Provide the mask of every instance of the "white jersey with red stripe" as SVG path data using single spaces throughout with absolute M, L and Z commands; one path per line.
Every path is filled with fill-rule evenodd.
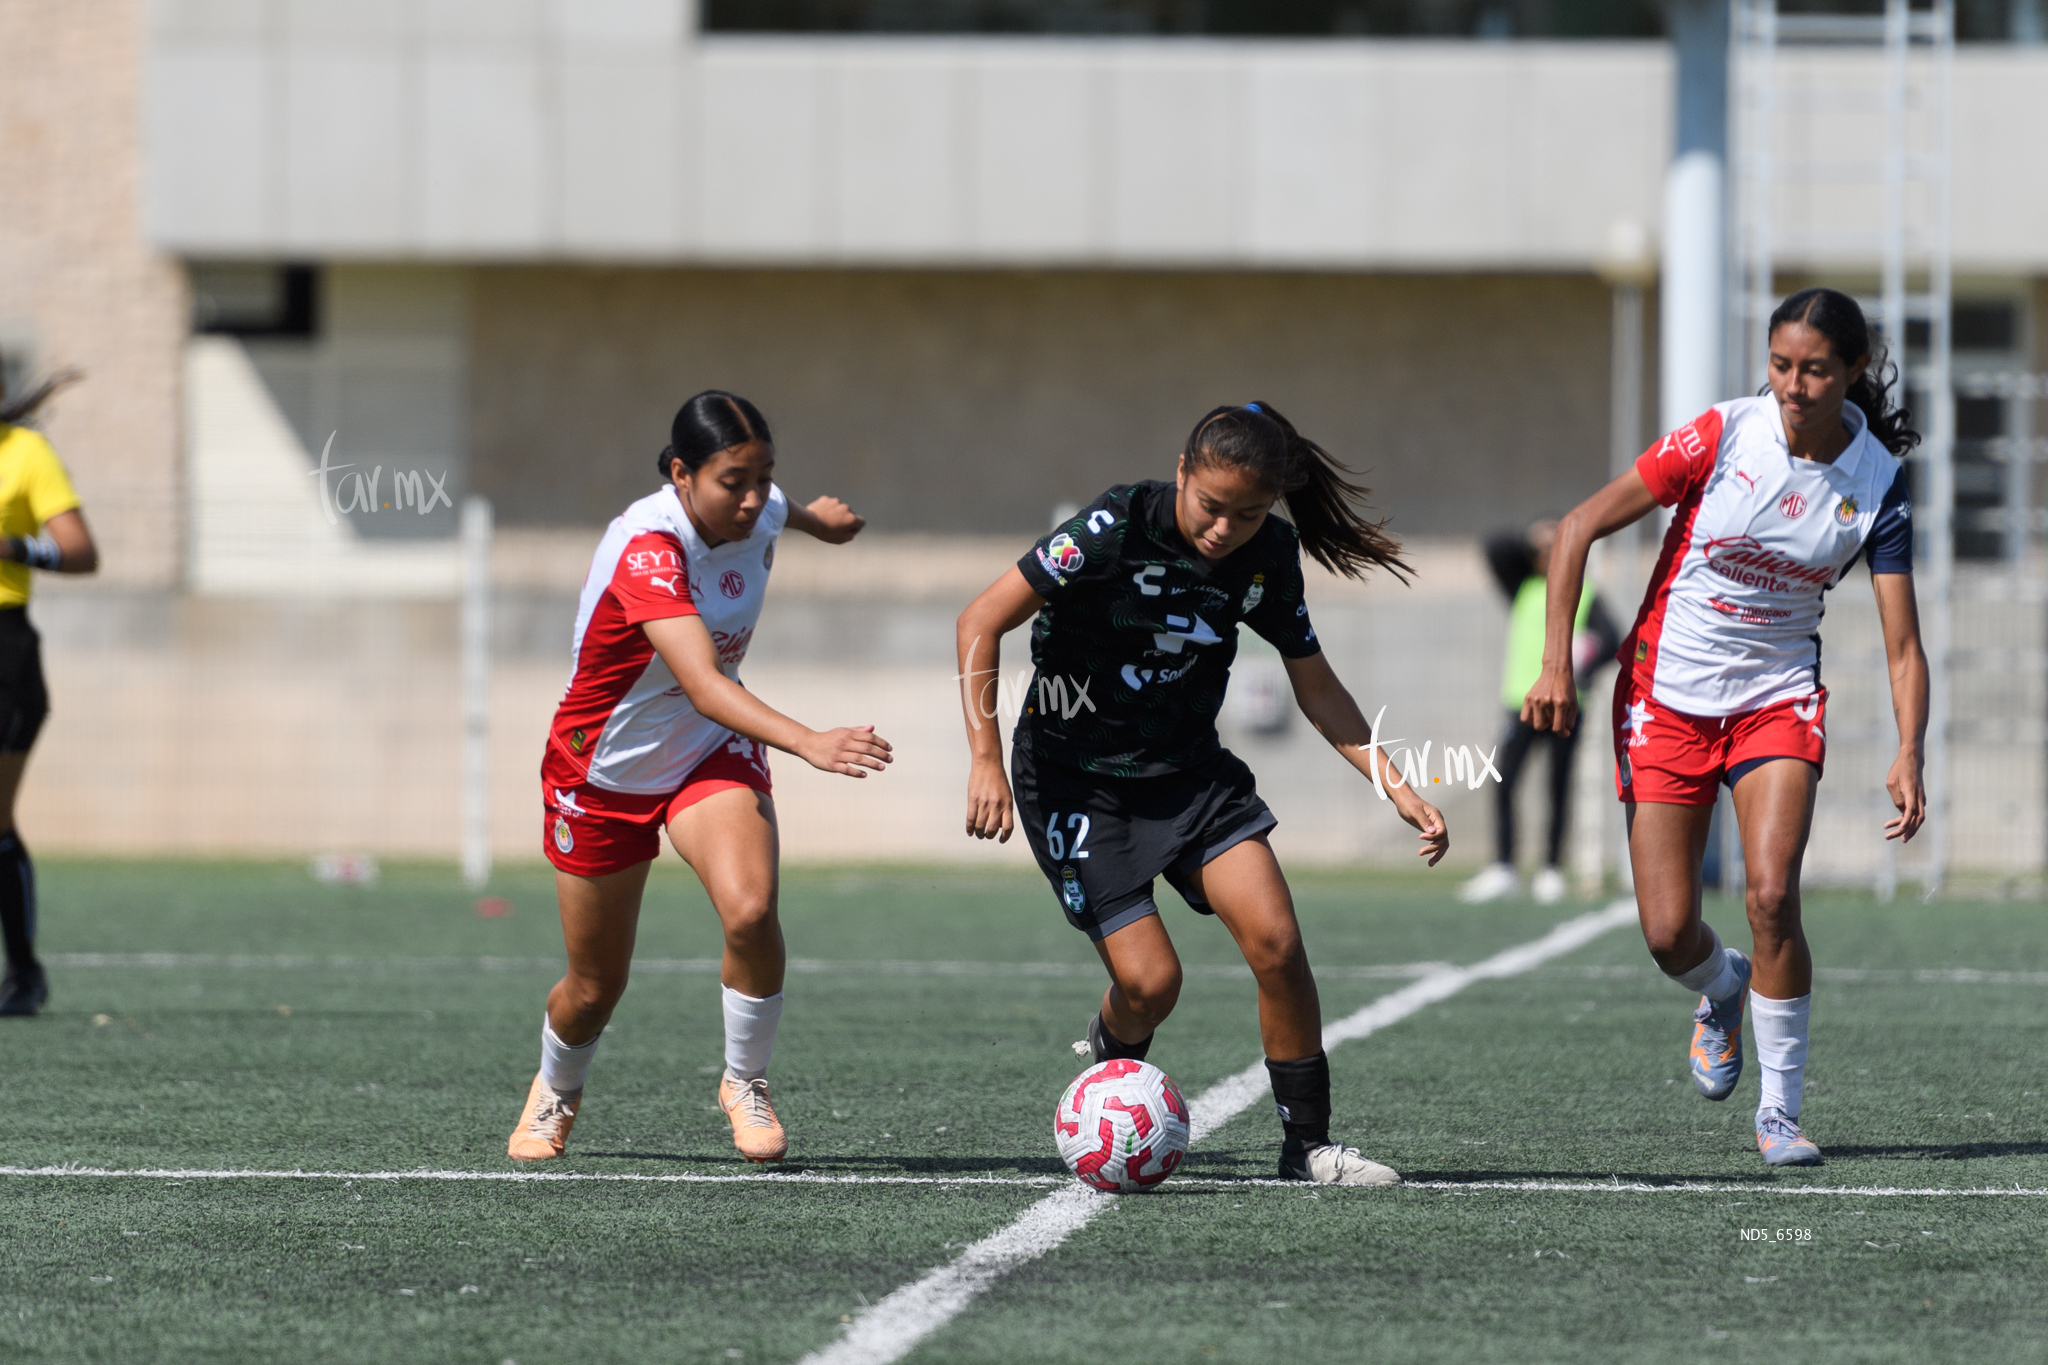
M 575 671 L 551 726 L 549 743 L 592 785 L 625 793 L 669 793 L 734 733 L 698 713 L 667 666 L 656 654 L 642 627 L 647 620 L 700 615 L 718 650 L 722 670 L 735 680 L 757 624 L 779 533 L 787 520 L 788 502 L 775 486 L 750 537 L 709 548 L 698 534 L 672 485 L 636 502 L 610 524 L 597 550 L 581 596 L 572 649 Z
M 1695 716 L 1728 716 L 1815 694 L 1820 688 L 1820 625 L 1825 594 L 1868 548 L 1871 573 L 1911 573 L 1912 542 L 1908 479 L 1902 463 L 1870 434 L 1864 414 L 1851 403 L 1842 407 L 1851 442 L 1831 464 L 1792 456 L 1776 399 L 1768 394 L 1724 402 L 1666 437 L 1636 460 L 1636 468 L 1660 504 L 1674 508 L 1674 517 L 1636 624 L 1618 656 L 1667 708 Z

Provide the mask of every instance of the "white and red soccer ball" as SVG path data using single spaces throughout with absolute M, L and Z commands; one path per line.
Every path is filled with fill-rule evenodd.
M 1107 1192 L 1136 1192 L 1157 1185 L 1174 1171 L 1184 1156 L 1190 1140 L 1189 1110 L 1176 1085 L 1159 1068 L 1140 1061 L 1119 1058 L 1091 1067 L 1074 1080 L 1060 1100 L 1055 1116 L 1055 1139 L 1064 1163 L 1081 1181 Z

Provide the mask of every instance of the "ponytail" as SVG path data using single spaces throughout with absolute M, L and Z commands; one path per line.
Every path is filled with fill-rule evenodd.
M 764 417 L 750 401 L 726 391 L 710 390 L 695 395 L 684 403 L 672 421 L 671 442 L 657 457 L 657 468 L 664 480 L 673 479 L 673 464 L 680 459 L 685 471 L 694 474 L 717 452 L 754 441 L 772 444 L 772 437 Z
M 1381 567 L 1406 584 L 1411 568 L 1401 557 L 1398 542 L 1384 528 L 1386 519 L 1373 520 L 1361 511 L 1371 491 L 1347 477 L 1350 472 L 1321 447 L 1301 435 L 1277 409 L 1263 401 L 1214 409 L 1197 424 L 1182 451 L 1187 469 L 1221 465 L 1244 469 L 1284 497 L 1304 551 L 1330 572 L 1362 580 L 1369 568 Z
M 52 375 L 19 397 L 10 397 L 6 394 L 4 376 L 0 376 L 0 424 L 14 425 L 32 422 L 40 408 L 59 392 L 83 378 L 77 370 L 64 370 Z
M 1815 287 L 1796 292 L 1781 303 L 1770 317 L 1767 335 L 1774 335 L 1781 326 L 1797 323 L 1810 327 L 1827 338 L 1837 359 L 1850 366 L 1860 359 L 1868 360 L 1863 375 L 1850 386 L 1845 397 L 1864 414 L 1870 435 L 1895 457 L 1903 457 L 1922 441 L 1922 434 L 1911 426 L 1911 410 L 1895 403 L 1894 392 L 1899 373 L 1882 348 L 1874 347 L 1866 318 L 1854 299 L 1834 289 Z

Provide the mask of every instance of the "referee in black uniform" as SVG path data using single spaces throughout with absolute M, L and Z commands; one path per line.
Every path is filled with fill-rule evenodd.
M 972 758 L 966 830 L 976 837 L 1006 839 L 1019 821 L 1070 922 L 1093 940 L 1112 978 L 1087 1043 L 1095 1059 L 1141 1058 L 1178 997 L 1182 968 L 1153 901 L 1154 878 L 1162 875 L 1194 909 L 1224 921 L 1258 981 L 1262 1041 L 1286 1137 L 1278 1164 L 1281 1177 L 1339 1184 L 1397 1184 L 1395 1172 L 1330 1139 L 1330 1075 L 1321 1039 L 1320 1004 L 1284 879 L 1266 838 L 1276 823 L 1245 764 L 1222 747 L 1215 727 L 1242 621 L 1281 652 L 1300 708 L 1351 764 L 1380 783 L 1421 836 L 1421 854 L 1434 866 L 1449 846 L 1442 814 L 1405 787 L 1372 745 L 1370 727 L 1322 654 L 1305 605 L 1301 550 L 1332 571 L 1360 578 L 1371 567 L 1405 570 L 1393 539 L 1357 509 L 1367 492 L 1267 403 L 1213 409 L 1187 439 L 1175 481 L 1116 486 L 1036 545 L 959 617 L 958 644 Z M 1031 638 L 1035 675 L 1012 742 L 1013 799 L 993 721 L 1001 635 L 1035 617 Z M 1271 513 L 1283 497 L 1294 524 Z

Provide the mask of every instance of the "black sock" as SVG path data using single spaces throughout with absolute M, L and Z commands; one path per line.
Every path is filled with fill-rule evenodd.
M 1313 1057 L 1289 1061 L 1266 1060 L 1280 1118 L 1290 1146 L 1314 1147 L 1328 1144 L 1331 1106 L 1331 1085 L 1327 1054 L 1321 1051 Z
M 32 969 L 37 965 L 32 946 L 36 928 L 36 902 L 33 867 L 28 854 L 17 833 L 10 831 L 0 837 L 0 940 L 4 940 L 6 961 L 10 969 Z
M 1154 1035 L 1149 1034 L 1137 1043 L 1127 1043 L 1116 1037 L 1105 1020 L 1098 1016 L 1098 1030 L 1102 1049 L 1102 1056 L 1104 1061 L 1121 1059 L 1144 1060 Z

